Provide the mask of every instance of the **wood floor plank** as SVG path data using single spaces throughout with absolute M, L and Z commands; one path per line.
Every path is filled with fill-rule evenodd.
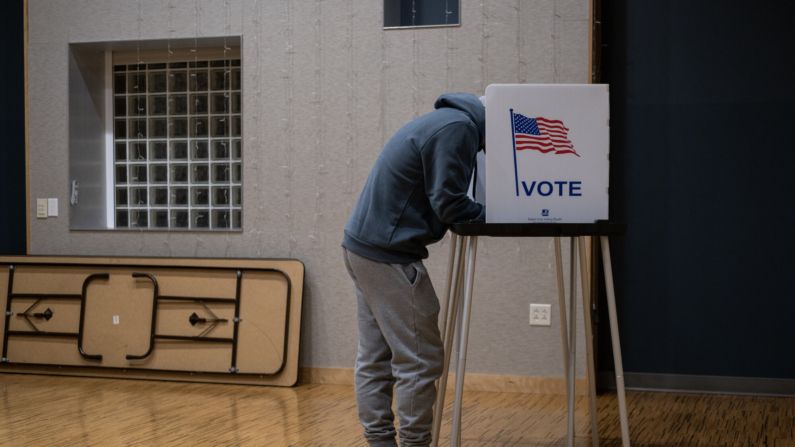
M 310 384 L 286 388 L 5 374 L 0 374 L 0 446 L 312 446 L 344 446 L 367 447 L 358 420 L 354 391 L 351 386 Z M 632 445 L 636 447 L 683 447 L 752 446 L 795 447 L 795 399 L 789 398 L 638 392 L 628 392 L 628 405 Z M 463 444 L 468 447 L 564 447 L 566 431 L 566 401 L 565 396 L 469 391 L 464 393 Z M 616 394 L 603 394 L 598 397 L 600 441 L 602 447 L 621 446 Z M 591 446 L 587 397 L 576 397 L 576 447 Z M 452 405 L 452 393 L 448 393 L 440 446 L 448 447 Z

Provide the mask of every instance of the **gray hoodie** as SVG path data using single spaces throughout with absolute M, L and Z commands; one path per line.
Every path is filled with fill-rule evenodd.
M 428 257 L 426 246 L 439 241 L 452 223 L 473 220 L 485 220 L 485 207 L 467 198 L 467 192 L 480 142 L 485 141 L 485 109 L 478 97 L 472 94 L 454 93 L 440 96 L 435 104 L 436 110 L 405 125 L 390 139 L 377 160 L 346 226 L 342 245 L 356 254 L 375 261 L 389 263 L 411 263 Z

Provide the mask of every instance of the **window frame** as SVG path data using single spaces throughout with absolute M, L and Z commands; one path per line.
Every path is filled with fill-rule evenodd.
M 387 3 L 391 1 L 395 1 L 399 2 L 401 0 L 383 0 L 383 6 L 384 16 L 382 19 L 382 29 L 387 30 L 403 30 L 410 29 L 433 28 L 439 28 L 460 27 L 462 19 L 461 14 L 461 0 L 448 0 L 448 1 L 457 3 L 458 7 L 458 19 L 457 23 L 424 25 L 407 25 L 409 26 L 391 25 L 387 26 L 387 15 L 390 8 L 388 7 Z

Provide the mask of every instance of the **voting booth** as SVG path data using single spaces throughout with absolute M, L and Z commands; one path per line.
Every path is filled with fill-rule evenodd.
M 445 348 L 444 371 L 438 383 L 433 432 L 433 446 L 438 445 L 446 385 L 454 336 L 458 336 L 455 395 L 450 446 L 460 446 L 463 391 L 477 244 L 478 237 L 554 237 L 563 358 L 568 402 L 567 446 L 574 446 L 574 385 L 576 374 L 576 314 L 577 260 L 579 264 L 584 314 L 587 374 L 589 387 L 592 445 L 599 446 L 595 384 L 595 371 L 592 336 L 590 285 L 586 255 L 586 236 L 599 236 L 601 244 L 616 376 L 623 447 L 629 447 L 629 434 L 608 236 L 624 235 L 627 226 L 608 221 L 609 187 L 609 90 L 607 85 L 521 85 L 490 85 L 486 90 L 486 154 L 478 153 L 474 186 L 470 188 L 470 195 L 486 206 L 486 222 L 458 222 L 450 227 L 453 234 L 447 276 L 447 285 L 441 309 L 441 333 Z M 560 237 L 571 237 L 568 323 Z
M 606 85 L 490 85 L 486 91 L 486 223 L 590 223 L 608 218 L 609 152 L 609 111 L 608 90 Z

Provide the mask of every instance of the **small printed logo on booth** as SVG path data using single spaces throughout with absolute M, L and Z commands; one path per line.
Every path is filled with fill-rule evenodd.
M 543 209 L 542 212 L 542 216 L 546 217 L 549 216 L 549 210 L 547 209 Z

